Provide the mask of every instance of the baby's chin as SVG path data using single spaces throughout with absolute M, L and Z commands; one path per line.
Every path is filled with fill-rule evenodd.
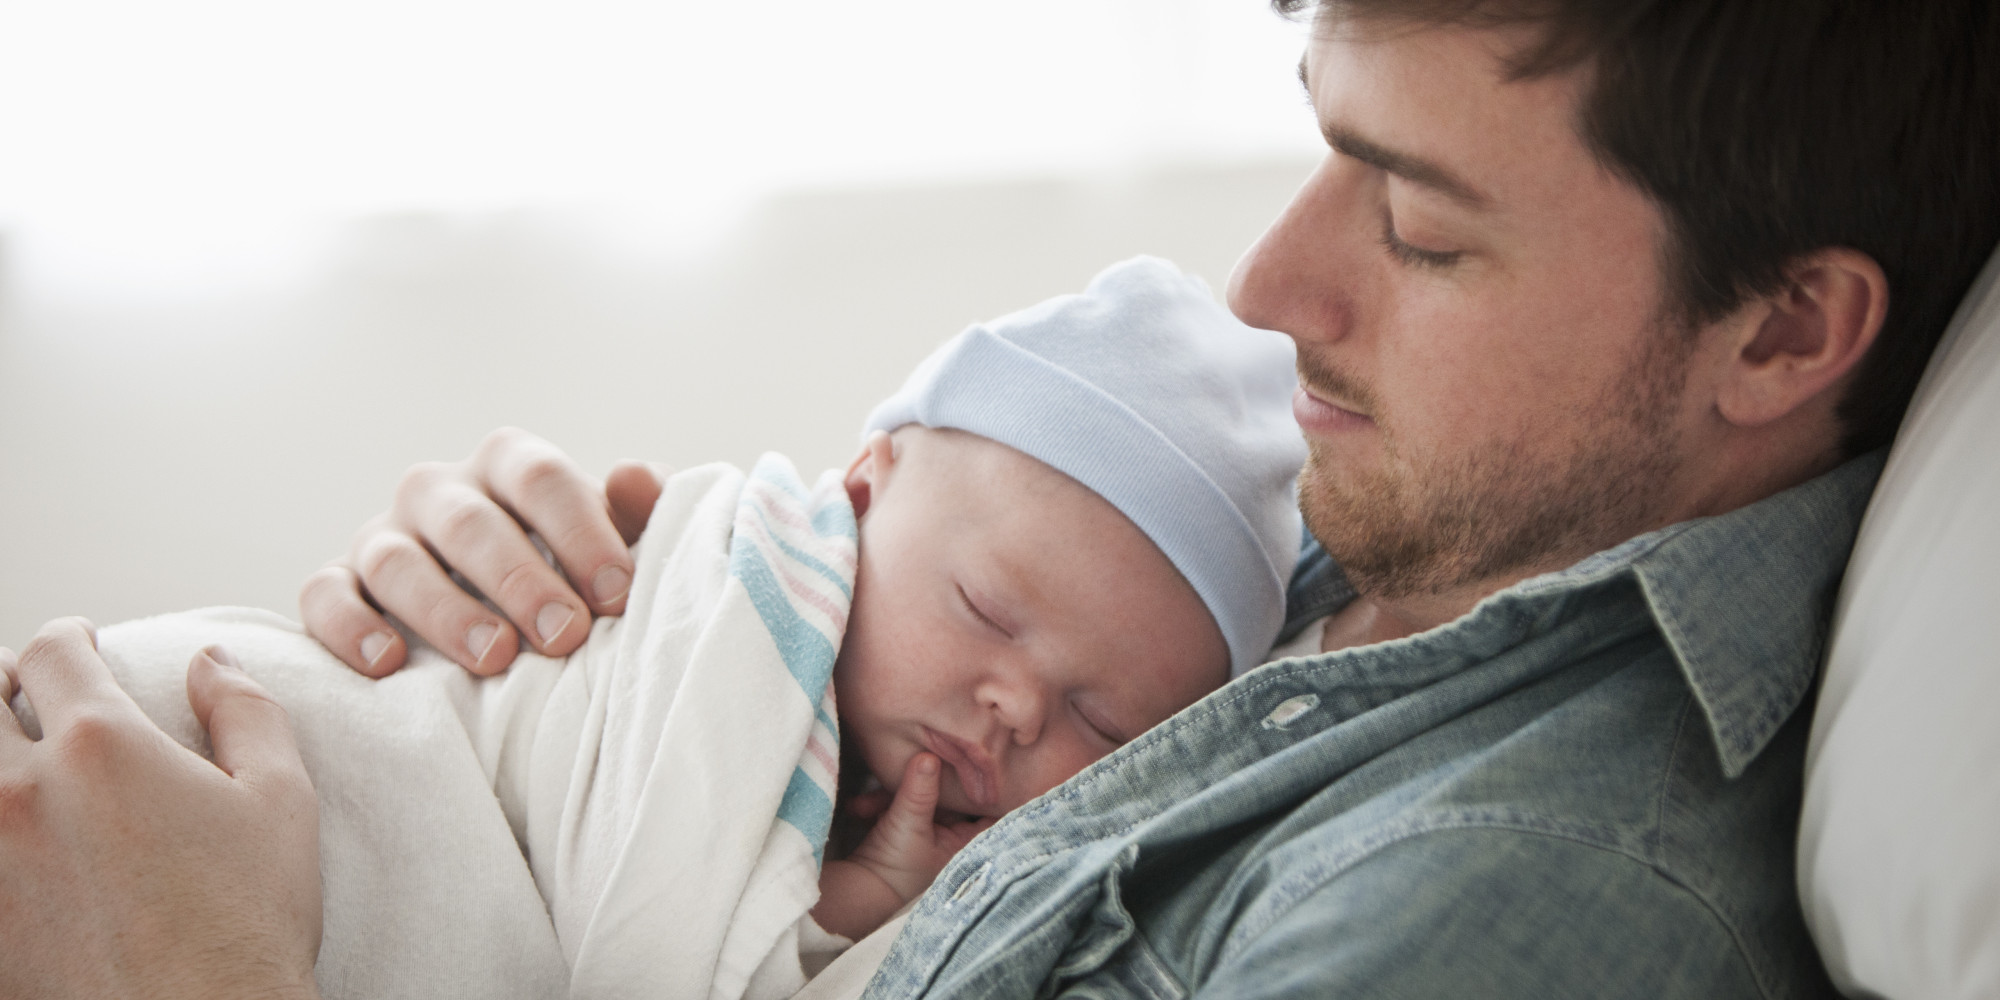
M 935 814 L 934 822 L 941 826 L 949 826 L 992 817 L 988 814 L 963 812 L 941 805 Z
M 942 825 L 1000 815 L 1006 810 L 982 810 L 972 805 L 970 799 L 957 784 L 949 766 L 944 768 L 943 784 L 940 790 L 939 804 L 936 814 L 936 822 Z

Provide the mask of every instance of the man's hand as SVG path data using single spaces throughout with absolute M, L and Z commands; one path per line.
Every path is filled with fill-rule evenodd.
M 68 618 L 47 624 L 19 658 L 0 648 L 0 702 L 24 692 L 41 724 L 41 739 L 31 740 L 12 711 L 0 712 L 0 997 L 260 998 L 317 996 L 312 976 L 321 930 L 316 801 L 283 710 L 216 647 L 197 655 L 188 672 L 188 692 L 195 714 L 211 734 L 214 764 L 181 747 L 151 723 L 117 685 L 96 652 L 89 622 Z
M 635 461 L 617 464 L 602 484 L 581 472 L 561 450 L 529 433 L 511 428 L 493 432 L 465 462 L 420 464 L 405 472 L 389 511 L 370 520 L 355 535 L 348 554 L 307 578 L 300 599 L 305 628 L 351 667 L 367 676 L 384 676 L 405 664 L 408 644 L 384 615 L 393 615 L 418 635 L 470 671 L 484 675 L 498 673 L 512 662 L 522 637 L 538 652 L 559 656 L 573 651 L 586 637 L 593 614 L 621 614 L 634 571 L 628 548 L 641 532 L 662 489 L 663 471 Z M 561 569 L 551 568 L 529 538 L 531 530 L 543 540 Z M 462 579 L 505 613 L 497 614 L 466 590 Z

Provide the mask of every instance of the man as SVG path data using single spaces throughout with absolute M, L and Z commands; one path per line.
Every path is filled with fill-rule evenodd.
M 1258 669 L 1007 820 L 956 859 L 906 925 L 871 986 L 873 995 L 1158 994 L 1810 996 L 1826 989 L 1792 897 L 1790 850 L 1806 712 L 1826 604 L 1885 444 L 1938 333 L 2000 228 L 2000 21 L 1986 3 L 1506 3 L 1354 1 L 1320 11 L 1301 74 L 1332 152 L 1233 276 L 1230 303 L 1248 321 L 1295 337 L 1304 389 L 1295 408 L 1312 447 L 1300 501 L 1316 540 L 1293 588 L 1294 617 L 1328 653 Z M 20 681 L 37 698 L 69 699 L 42 745 L 0 738 L 0 937 L 31 930 L 69 956 L 0 955 L 0 983 L 69 984 L 87 954 L 191 984 L 218 955 L 213 981 L 241 986 L 247 961 L 275 988 L 308 989 L 299 892 L 287 924 L 233 950 L 233 906 L 271 918 L 274 896 L 242 880 L 298 871 L 272 839 L 297 836 L 258 795 L 297 804 L 284 733 L 240 674 L 197 662 L 189 686 L 209 704 L 231 780 L 190 778 L 201 762 L 169 756 L 106 688 L 83 633 L 67 625 L 23 656 Z M 392 671 L 404 652 L 376 605 L 482 673 L 504 668 L 517 633 L 548 653 L 574 648 L 591 613 L 616 613 L 631 571 L 618 538 L 636 534 L 657 480 L 641 466 L 620 466 L 602 491 L 540 441 L 502 433 L 465 464 L 412 470 L 392 512 L 363 529 L 348 560 L 309 580 L 302 602 L 309 626 L 357 669 Z M 154 792 L 126 813 L 107 805 L 136 775 L 256 824 L 209 852 L 224 885 L 149 887 L 131 860 L 175 849 L 177 813 Z M 34 928 L 15 885 L 88 888 L 90 904 Z M 452 587 L 439 558 L 494 597 L 504 621 Z M 546 538 L 563 572 L 542 566 L 514 519 Z M 208 915 L 182 938 L 179 912 Z

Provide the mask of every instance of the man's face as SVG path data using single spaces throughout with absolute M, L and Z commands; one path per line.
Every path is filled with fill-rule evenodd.
M 897 434 L 896 451 L 863 458 L 871 495 L 863 518 L 854 601 L 833 677 L 843 736 L 887 787 L 897 788 L 913 755 L 928 750 L 941 758 L 942 807 L 965 814 L 1000 815 L 1041 794 L 1228 680 L 1229 655 L 1220 630 L 1191 585 L 1142 531 L 1108 502 L 1073 479 L 1011 448 L 966 433 L 907 428 Z
M 1671 519 L 1680 427 L 1686 423 L 1687 337 L 1662 320 L 1659 256 L 1663 219 L 1649 199 L 1594 160 L 1573 125 L 1582 73 L 1504 83 L 1502 57 L 1522 40 L 1485 30 L 1320 25 L 1303 67 L 1308 94 L 1332 151 L 1283 214 L 1240 262 L 1230 284 L 1231 306 L 1247 323 L 1288 333 L 1297 343 L 1302 387 L 1294 409 L 1312 450 L 1299 487 L 1306 521 L 1362 592 L 1380 599 L 1487 592 L 1523 576 L 1556 568 Z

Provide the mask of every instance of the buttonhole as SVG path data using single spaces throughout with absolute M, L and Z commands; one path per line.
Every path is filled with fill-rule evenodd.
M 974 872 L 972 876 L 958 886 L 950 898 L 953 903 L 961 900 L 971 892 L 977 885 L 983 881 L 992 867 L 991 861 L 984 863 Z
M 1284 730 L 1299 718 L 1316 708 L 1319 703 L 1319 697 L 1315 694 L 1307 693 L 1289 698 L 1277 705 L 1262 722 L 1262 726 L 1267 729 Z

